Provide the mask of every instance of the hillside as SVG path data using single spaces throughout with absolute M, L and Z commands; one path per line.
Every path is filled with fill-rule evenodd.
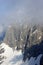
M 23 57 L 21 50 L 17 51 L 17 50 L 12 51 L 14 50 L 7 45 L 5 44 L 7 43 L 3 43 L 0 45 L 2 49 L 3 47 L 5 51 L 4 52 L 0 54 L 1 59 L 0 62 L 1 65 L 35 65 L 35 64 L 39 65 L 40 63 L 40 59 L 42 55 L 42 54 L 39 55 L 35 61 L 35 57 L 31 57 L 29 61 L 27 59 L 24 63 L 23 59 L 22 61 Z M 3 55 L 4 57 L 2 60 Z

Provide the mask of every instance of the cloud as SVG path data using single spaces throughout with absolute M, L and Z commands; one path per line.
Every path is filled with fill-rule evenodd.
M 28 21 L 32 22 L 33 24 L 35 20 L 35 23 L 37 20 L 37 22 L 43 21 L 43 0 L 0 0 L 0 23 L 4 23 L 7 24 L 8 22 L 8 24 L 16 21 L 20 22 L 24 21 L 25 18 L 29 20 Z M 43 22 L 41 22 L 41 23 L 42 23 Z

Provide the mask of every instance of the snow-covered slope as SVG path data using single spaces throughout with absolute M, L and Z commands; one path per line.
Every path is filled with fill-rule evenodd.
M 2 61 L 6 63 L 8 62 L 9 61 L 13 54 L 13 49 L 9 47 L 9 46 L 4 43 L 3 43 L 0 45 L 3 50 L 4 48 L 4 52 L 1 53 L 0 56 L 4 57 L 0 62 Z M 5 64 L 4 63 L 4 65 L 5 65 Z M 6 61 L 7 61 L 7 62 L 6 62 Z
M 8 45 L 7 46 L 4 42 L 3 44 L 2 42 L 1 47 L 4 48 L 5 52 L 1 54 L 7 57 L 11 57 L 13 53 L 12 47 L 11 49 Z
M 7 43 L 2 43 L 0 46 L 1 46 L 0 49 L 3 48 L 4 48 L 4 52 L 0 54 L 0 56 L 4 56 L 3 60 L 2 58 L 3 63 L 0 65 L 35 65 L 35 64 L 39 65 L 40 63 L 40 59 L 42 55 L 42 54 L 39 55 L 35 61 L 35 57 L 33 58 L 32 56 L 28 62 L 28 58 L 24 63 L 22 59 L 24 58 L 23 57 L 21 50 L 17 51 L 17 50 L 12 51 L 14 50 L 7 45 L 5 44 Z M 0 62 L 1 62 L 1 61 L 0 60 Z

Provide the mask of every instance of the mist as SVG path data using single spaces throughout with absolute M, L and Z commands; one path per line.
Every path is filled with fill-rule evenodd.
M 43 0 L 0 0 L 0 24 L 8 25 L 14 23 L 19 23 L 28 22 L 30 24 L 38 24 L 42 25 L 43 23 Z

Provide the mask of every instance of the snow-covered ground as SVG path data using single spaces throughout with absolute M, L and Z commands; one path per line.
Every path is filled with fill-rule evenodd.
M 34 64 L 40 65 L 40 59 L 42 55 L 41 53 L 37 58 L 37 60 L 34 59 L 36 58 L 31 57 L 29 61 L 28 60 L 27 58 L 26 62 L 23 62 L 22 59 L 23 58 L 21 50 L 18 51 L 16 50 L 13 51 L 13 49 L 9 47 L 9 46 L 4 43 L 3 43 L 0 45 L 3 49 L 4 47 L 5 52 L 4 50 L 4 53 L 0 54 L 1 56 L 5 56 L 6 58 L 3 59 L 3 63 L 0 65 L 36 65 Z

